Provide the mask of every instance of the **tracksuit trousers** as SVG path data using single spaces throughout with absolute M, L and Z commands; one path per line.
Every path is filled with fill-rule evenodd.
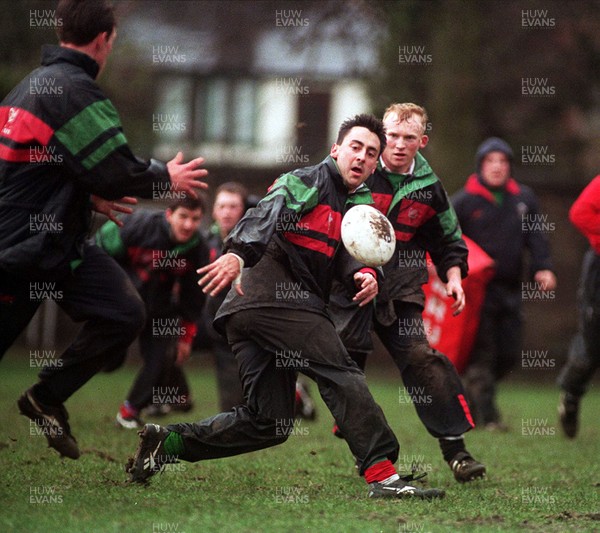
M 380 408 L 375 402 L 367 386 L 365 376 L 349 357 L 332 324 L 324 315 L 310 311 L 275 308 L 257 308 L 236 312 L 227 319 L 226 333 L 239 366 L 246 404 L 196 423 L 170 424 L 167 429 L 182 435 L 185 452 L 178 458 L 191 462 L 240 454 L 282 444 L 294 431 L 295 380 L 297 371 L 304 374 L 315 381 L 322 397 L 344 435 L 361 474 L 371 465 L 382 459 L 397 460 L 399 445 Z
M 394 305 L 397 319 L 392 325 L 386 326 L 375 320 L 374 329 L 383 344 L 388 351 L 400 371 L 404 386 L 399 392 L 399 403 L 413 403 L 420 419 L 430 434 L 437 438 L 461 435 L 475 426 L 473 422 L 462 383 L 454 366 L 446 356 L 429 345 L 422 316 L 422 308 L 416 304 L 397 301 Z
M 0 357 L 5 353 L 28 324 L 41 303 L 40 297 L 51 296 L 73 321 L 84 323 L 72 344 L 65 350 L 55 365 L 45 367 L 39 374 L 40 381 L 34 389 L 35 396 L 43 403 L 57 405 L 64 402 L 98 372 L 116 359 L 124 359 L 128 347 L 138 334 L 144 324 L 145 311 L 143 302 L 126 274 L 114 260 L 97 246 L 88 243 L 85 247 L 83 260 L 71 274 L 57 281 L 38 281 L 23 279 L 2 271 L 0 278 Z
M 558 378 L 558 385 L 565 391 L 577 397 L 583 396 L 587 391 L 591 380 L 600 365 L 600 256 L 590 249 L 584 257 L 578 291 L 578 308 L 579 314 L 578 329 L 571 343 L 566 365 L 562 369 Z

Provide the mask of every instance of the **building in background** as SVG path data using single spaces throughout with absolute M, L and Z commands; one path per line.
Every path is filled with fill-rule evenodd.
M 351 115 L 372 110 L 368 95 L 368 79 L 376 73 L 376 29 L 353 16 L 352 9 L 346 10 L 343 16 L 329 16 L 327 9 L 315 9 L 315 2 L 297 3 L 294 9 L 281 8 L 285 3 L 267 2 L 231 2 L 232 10 L 224 10 L 218 2 L 184 2 L 135 4 L 120 25 L 121 44 L 129 53 L 120 55 L 119 68 L 143 70 L 150 78 L 149 91 L 143 98 L 152 103 L 150 126 L 154 134 L 153 156 L 171 157 L 175 146 L 186 146 L 189 152 L 206 157 L 213 185 L 232 179 L 244 182 L 254 192 L 260 193 L 283 171 L 319 162 L 327 154 L 340 122 Z

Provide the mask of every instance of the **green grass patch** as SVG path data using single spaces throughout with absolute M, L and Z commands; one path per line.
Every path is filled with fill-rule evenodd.
M 98 375 L 67 402 L 72 430 L 84 454 L 78 461 L 61 460 L 16 408 L 16 398 L 36 380 L 36 370 L 29 367 L 28 357 L 13 350 L 0 364 L 3 379 L 0 394 L 0 502 L 0 532 L 98 532 L 131 533 L 262 532 L 389 532 L 596 531 L 600 530 L 599 414 L 600 396 L 593 388 L 582 404 L 582 427 L 578 438 L 571 441 L 562 436 L 556 415 L 558 392 L 553 384 L 508 383 L 500 385 L 499 404 L 511 429 L 507 434 L 473 430 L 466 438 L 469 450 L 488 467 L 488 479 L 463 486 L 456 483 L 441 456 L 437 441 L 428 434 L 416 416 L 413 406 L 399 399 L 402 392 L 398 375 L 369 377 L 371 389 L 401 442 L 400 464 L 413 464 L 428 472 L 427 485 L 446 489 L 447 497 L 440 501 L 373 501 L 366 498 L 366 484 L 355 472 L 352 457 L 345 442 L 331 436 L 331 417 L 319 398 L 317 421 L 300 423 L 302 430 L 279 447 L 226 459 L 173 465 L 171 470 L 154 477 L 148 487 L 127 484 L 123 465 L 137 447 L 137 433 L 116 428 L 112 421 L 137 369 L 129 365 L 113 373 Z M 154 419 L 157 423 L 197 420 L 218 412 L 213 370 L 198 358 L 190 364 L 188 374 L 196 403 L 194 412 Z

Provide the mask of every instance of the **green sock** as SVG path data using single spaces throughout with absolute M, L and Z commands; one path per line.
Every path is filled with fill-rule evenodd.
M 169 432 L 163 444 L 165 452 L 169 455 L 176 456 L 180 456 L 184 453 L 185 449 L 182 436 L 178 433 L 174 432 Z

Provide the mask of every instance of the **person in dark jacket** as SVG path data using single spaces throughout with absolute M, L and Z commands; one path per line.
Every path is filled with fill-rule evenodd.
M 222 291 L 218 296 L 208 298 L 205 306 L 201 328 L 204 334 L 204 338 L 198 340 L 198 345 L 210 347 L 215 357 L 218 391 L 221 411 L 226 411 L 245 402 L 237 363 L 225 336 L 218 333 L 214 328 L 212 324 L 218 310 L 226 296 L 226 291 Z M 223 244 L 230 232 L 248 209 L 255 206 L 259 199 L 254 201 L 244 186 L 236 182 L 227 182 L 220 185 L 216 190 L 212 213 L 214 222 L 210 227 L 207 241 L 210 248 L 211 262 L 221 255 Z M 312 420 L 316 417 L 316 410 L 306 384 L 299 375 L 296 384 L 296 416 Z
M 395 103 L 386 108 L 383 119 L 387 140 L 377 169 L 367 183 L 373 194 L 374 206 L 387 216 L 395 230 L 396 246 L 392 259 L 383 266 L 384 277 L 375 308 L 360 308 L 338 284 L 330 303 L 330 311 L 339 334 L 354 361 L 364 370 L 367 355 L 372 348 L 370 333 L 371 325 L 400 371 L 404 386 L 402 397 L 415 406 L 418 416 L 430 434 L 438 440 L 444 458 L 458 482 L 468 482 L 484 477 L 487 469 L 466 448 L 463 435 L 474 426 L 462 384 L 455 368 L 446 356 L 429 345 L 422 316 L 426 298 L 422 286 L 428 279 L 426 251 L 430 255 L 449 297 L 455 298 L 452 307 L 455 315 L 460 313 L 466 304 L 461 280 L 467 273 L 467 249 L 455 214 L 443 185 L 419 150 L 427 145 L 427 114 L 424 108 L 412 103 Z M 334 434 L 346 438 L 346 434 L 335 427 Z
M 38 383 L 25 392 L 18 401 L 19 411 L 39 425 L 50 446 L 64 456 L 76 459 L 81 454 L 71 432 L 63 403 L 114 358 L 121 358 L 144 324 L 144 305 L 125 273 L 108 255 L 95 245 L 86 243 L 93 209 L 114 219 L 117 211 L 129 211 L 118 200 L 132 203 L 136 200 L 124 195 L 151 197 L 154 190 L 169 187 L 195 196 L 194 188 L 207 186 L 198 179 L 208 174 L 201 166 L 202 157 L 183 164 L 181 152 L 167 164 L 154 160 L 144 162 L 133 155 L 124 136 L 116 110 L 94 80 L 105 65 L 116 35 L 114 13 L 111 4 L 101 0 L 60 0 L 55 15 L 62 23 L 57 29 L 61 46 L 43 46 L 42 65 L 18 84 L 0 104 L 0 357 L 4 354 L 31 319 L 46 293 L 55 297 L 59 306 L 75 321 L 84 323 L 80 332 L 55 365 L 44 367 Z
M 442 490 L 416 488 L 401 480 L 393 465 L 398 456 L 398 442 L 368 389 L 364 375 L 348 356 L 327 314 L 326 306 L 334 272 L 357 292 L 354 300 L 365 305 L 377 295 L 376 272 L 352 260 L 341 244 L 341 221 L 345 212 L 355 204 L 372 203 L 372 196 L 363 183 L 375 168 L 385 137 L 382 123 L 371 115 L 359 115 L 343 123 L 329 156 L 318 165 L 295 170 L 278 178 L 255 209 L 250 209 L 227 238 L 223 255 L 200 271 L 205 292 L 214 295 L 234 283 L 216 317 L 216 329 L 224 330 L 238 362 L 247 404 L 196 423 L 179 423 L 163 427 L 148 424 L 140 434 L 141 439 L 137 451 L 127 466 L 131 481 L 144 482 L 164 465 L 178 459 L 192 462 L 247 453 L 283 443 L 293 431 L 296 372 L 300 372 L 315 380 L 323 399 L 344 433 L 360 473 L 370 485 L 369 497 L 443 497 Z
M 226 411 L 236 406 L 244 403 L 243 392 L 236 360 L 232 353 L 226 338 L 215 330 L 212 323 L 219 307 L 225 299 L 226 291 L 216 296 L 207 298 L 200 324 L 200 329 L 204 335 L 197 336 L 196 347 L 211 349 L 214 356 L 220 409 Z M 246 212 L 248 193 L 244 186 L 236 182 L 227 182 L 220 185 L 216 190 L 212 211 L 213 223 L 210 227 L 207 236 L 207 241 L 210 251 L 210 262 L 221 256 L 223 244 L 228 235 Z
M 464 233 L 483 249 L 495 262 L 495 275 L 488 285 L 480 317 L 480 323 L 474 346 L 463 377 L 476 423 L 492 430 L 506 430 L 495 401 L 497 382 L 508 373 L 520 356 L 522 328 L 521 306 L 522 302 L 522 286 L 521 281 L 525 251 L 530 252 L 531 275 L 536 290 L 550 292 L 556 287 L 556 278 L 553 272 L 548 241 L 542 229 L 537 200 L 532 190 L 513 179 L 513 151 L 504 140 L 492 136 L 478 147 L 476 154 L 476 172 L 468 178 L 465 186 L 451 198 Z
M 111 221 L 106 222 L 96 234 L 96 242 L 124 268 L 145 304 L 146 310 L 146 323 L 139 337 L 140 352 L 144 362 L 125 401 L 120 408 L 115 421 L 119 426 L 129 429 L 140 428 L 143 424 L 140 417 L 141 410 L 150 406 L 176 406 L 181 410 L 191 405 L 189 386 L 180 366 L 190 358 L 192 344 L 205 300 L 204 294 L 197 284 L 196 270 L 209 263 L 209 249 L 199 230 L 205 208 L 202 200 L 184 196 L 170 205 L 165 212 L 140 210 L 126 218 L 121 227 Z
M 576 438 L 579 425 L 579 411 L 581 399 L 587 392 L 592 378 L 600 366 L 600 174 L 584 189 L 573 204 L 569 212 L 569 220 L 587 239 L 590 246 L 583 259 L 578 290 L 578 329 L 571 342 L 567 362 L 561 370 L 558 381 L 561 391 L 559 401 L 559 418 L 563 431 L 568 438 Z

